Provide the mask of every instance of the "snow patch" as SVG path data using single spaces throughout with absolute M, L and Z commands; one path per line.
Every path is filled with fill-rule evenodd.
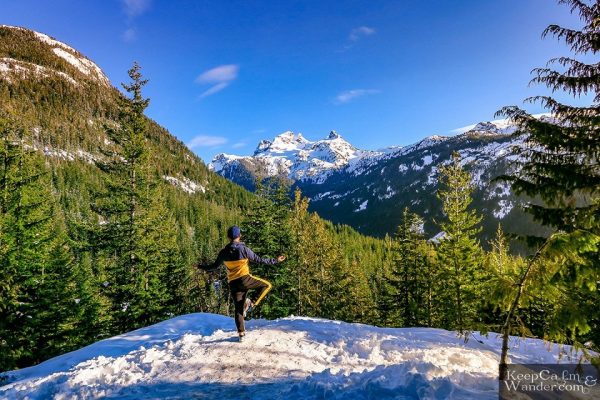
M 103 83 L 108 85 L 109 81 L 108 79 L 101 70 L 98 66 L 89 60 L 83 57 L 79 57 L 74 55 L 70 52 L 61 47 L 56 47 L 52 49 L 55 54 L 63 59 L 76 68 L 85 75 L 90 77 L 99 79 Z
M 354 210 L 354 212 L 358 212 L 366 210 L 368 204 L 368 200 L 366 200 L 362 202 L 357 209 Z
M 110 87 L 110 82 L 108 78 L 97 65 L 88 59 L 81 55 L 78 51 L 62 42 L 56 40 L 45 34 L 38 32 L 29 30 L 24 28 L 6 25 L 0 25 L 1 27 L 24 31 L 30 31 L 38 40 L 51 47 L 53 52 L 58 56 L 64 59 L 80 71 L 86 75 L 96 79 L 101 83 Z M 54 72 L 74 82 L 73 78 L 61 72 L 53 71 Z M 38 68 L 43 68 L 50 72 L 52 70 L 38 65 L 35 66 Z M 0 66 L 0 73 L 4 67 Z
M 505 198 L 511 195 L 511 188 L 510 183 L 502 181 L 498 181 L 500 182 L 495 182 L 492 186 L 488 188 L 485 197 L 486 200 L 489 200 L 499 198 Z
M 244 398 L 293 399 L 316 398 L 370 398 L 385 399 L 412 398 L 420 392 L 420 398 L 437 399 L 497 399 L 498 385 L 497 377 L 501 338 L 494 333 L 484 336 L 474 332 L 467 341 L 455 332 L 428 328 L 383 328 L 313 318 L 289 317 L 273 321 L 253 320 L 248 322 L 246 340 L 238 344 L 233 319 L 219 315 L 198 313 L 177 317 L 154 325 L 98 342 L 79 350 L 54 358 L 36 366 L 7 373 L 10 382 L 0 388 L 0 398 L 53 399 L 82 399 L 103 397 L 125 399 L 156 398 L 210 398 L 233 399 Z M 568 346 L 561 347 L 538 340 L 512 337 L 509 342 L 511 363 L 573 363 L 578 355 Z
M 22 77 L 29 75 L 32 75 L 38 78 L 44 78 L 56 75 L 61 77 L 77 87 L 78 83 L 70 76 L 65 73 L 57 71 L 35 64 L 6 57 L 5 57 L 0 59 L 0 76 L 3 76 L 9 80 L 11 80 L 9 75 L 18 75 Z
M 88 152 L 79 149 L 74 153 L 61 149 L 55 149 L 46 146 L 43 151 L 44 155 L 48 157 L 56 158 L 65 160 L 70 161 L 74 161 L 78 159 L 82 160 L 90 164 L 95 164 L 98 160 L 98 156 Z M 34 147 L 35 151 L 38 149 Z
M 204 186 L 197 183 L 185 177 L 178 178 L 170 176 L 163 176 L 163 180 L 164 179 L 173 185 L 190 194 L 199 193 L 199 192 L 204 193 L 206 192 L 206 188 Z
M 384 194 L 380 195 L 378 195 L 378 198 L 379 200 L 388 199 L 394 196 L 397 192 L 391 188 L 392 187 L 388 185 Z
M 503 219 L 504 217 L 510 213 L 510 211 L 514 208 L 514 204 L 510 200 L 504 199 L 502 199 L 498 201 L 498 207 L 493 210 L 493 214 L 495 218 L 499 219 Z
M 67 50 L 72 52 L 76 52 L 76 50 L 62 42 L 56 40 L 45 34 L 39 32 L 33 31 L 34 35 L 41 41 L 51 46 L 52 47 L 60 47 Z
M 313 196 L 311 200 L 313 201 L 317 201 L 322 200 L 322 199 L 327 197 L 333 193 L 334 192 L 328 191 L 327 192 L 316 194 L 318 195 Z

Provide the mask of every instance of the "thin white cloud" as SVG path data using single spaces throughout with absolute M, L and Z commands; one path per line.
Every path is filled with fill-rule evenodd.
M 246 143 L 244 142 L 236 142 L 238 143 L 234 143 L 231 147 L 235 149 L 241 148 L 246 146 Z
M 366 26 L 361 26 L 356 28 L 355 28 L 350 32 L 349 36 L 349 40 L 353 42 L 357 41 L 361 38 L 366 36 L 370 36 L 376 33 L 376 29 Z
M 212 83 L 227 82 L 236 79 L 239 70 L 239 66 L 234 64 L 229 64 L 227 65 L 222 65 L 206 71 L 204 72 L 196 78 L 196 82 L 201 83 Z
M 121 0 L 126 14 L 131 18 L 138 16 L 144 13 L 150 6 L 151 0 Z
M 125 14 L 127 15 L 126 21 L 127 29 L 123 32 L 121 36 L 123 41 L 129 43 L 134 42 L 137 38 L 137 32 L 134 26 L 134 22 L 135 18 L 146 12 L 151 5 L 151 0 L 120 0 Z
M 343 91 L 336 96 L 334 100 L 334 104 L 344 104 L 352 101 L 356 99 L 361 97 L 375 94 L 380 93 L 380 90 L 372 89 L 353 89 L 351 90 Z
M 135 29 L 133 28 L 128 28 L 128 29 L 124 31 L 122 37 L 125 42 L 134 42 L 137 37 L 137 33 Z
M 229 84 L 229 82 L 223 82 L 215 85 L 211 87 L 200 95 L 200 98 L 203 98 L 209 96 L 218 92 L 226 88 Z
M 216 147 L 227 143 L 227 138 L 221 136 L 199 135 L 190 140 L 186 145 L 191 149 L 203 147 Z
M 224 89 L 238 77 L 239 66 L 234 64 L 229 64 L 225 65 L 222 65 L 209 70 L 205 71 L 196 78 L 194 82 L 205 85 L 208 84 L 213 85 L 201 94 L 200 99 L 216 93 Z

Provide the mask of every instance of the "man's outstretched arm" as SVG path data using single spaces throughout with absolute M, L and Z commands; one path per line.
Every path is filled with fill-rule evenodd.
M 211 264 L 201 264 L 199 263 L 195 266 L 207 272 L 212 272 L 218 269 L 223 262 L 225 258 L 224 257 L 223 250 L 221 250 L 218 255 L 216 261 Z
M 255 262 L 256 263 L 260 263 L 270 265 L 274 265 L 285 260 L 286 256 L 279 256 L 279 257 L 275 259 L 276 258 L 270 259 L 272 258 L 262 258 L 255 254 L 252 250 L 245 246 L 243 252 L 244 250 L 244 252 L 243 256 L 251 261 Z

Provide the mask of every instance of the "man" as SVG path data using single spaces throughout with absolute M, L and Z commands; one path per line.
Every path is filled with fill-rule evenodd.
M 270 265 L 274 265 L 285 260 L 285 256 L 281 255 L 276 259 L 272 259 L 262 258 L 258 256 L 241 241 L 241 230 L 238 226 L 233 226 L 228 229 L 227 235 L 230 241 L 220 252 L 216 260 L 213 264 L 205 265 L 198 265 L 198 267 L 208 272 L 215 271 L 223 262 L 227 269 L 227 274 L 230 290 L 235 306 L 235 321 L 240 341 L 242 341 L 245 335 L 245 330 L 244 319 L 263 299 L 272 287 L 271 283 L 263 279 L 251 275 L 249 268 L 249 261 Z M 246 296 L 249 290 L 253 290 L 253 300 Z

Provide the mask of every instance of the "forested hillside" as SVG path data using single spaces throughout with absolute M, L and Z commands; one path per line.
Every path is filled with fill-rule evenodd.
M 199 311 L 231 315 L 232 307 L 224 270 L 210 275 L 196 270 L 194 263 L 212 261 L 226 241 L 225 233 L 230 224 L 240 224 L 243 239 L 260 256 L 288 255 L 286 261 L 275 266 L 252 266 L 252 272 L 274 283 L 272 291 L 253 316 L 271 319 L 295 314 L 387 326 L 428 326 L 460 331 L 467 339 L 472 329 L 542 337 L 596 349 L 599 341 L 597 270 L 577 268 L 592 265 L 597 253 L 597 228 L 593 222 L 571 231 L 565 228 L 566 215 L 559 230 L 537 242 L 532 258 L 510 255 L 509 240 L 498 225 L 490 243 L 481 243 L 480 234 L 486 223 L 474 197 L 473 177 L 459 152 L 450 152 L 435 177 L 437 189 L 431 200 L 441 211 L 435 220 L 402 206 L 394 213 L 401 215 L 393 234 L 378 238 L 361 235 L 348 226 L 332 224 L 309 211 L 309 201 L 285 179 L 256 180 L 253 194 L 210 171 L 185 145 L 143 114 L 150 101 L 143 94 L 147 82 L 135 62 L 121 93 L 111 86 L 99 67 L 77 51 L 45 35 L 21 28 L 0 27 L 0 270 L 0 371 L 25 367 L 92 342 L 185 313 Z M 423 228 L 428 224 L 443 233 L 428 241 Z M 536 196 L 534 191 L 522 190 L 525 195 Z M 541 221 L 550 228 L 555 220 Z M 535 126 L 535 117 L 526 121 Z
M 134 329 L 179 314 L 195 311 L 231 312 L 225 276 L 209 276 L 194 269 L 194 262 L 213 259 L 225 242 L 226 227 L 236 223 L 248 228 L 248 238 L 262 256 L 273 256 L 277 250 L 287 254 L 299 251 L 290 232 L 281 231 L 285 241 L 276 249 L 250 234 L 273 235 L 249 217 L 263 206 L 273 207 L 270 199 L 264 202 L 242 188 L 209 171 L 204 163 L 164 128 L 142 115 L 147 103 L 141 92 L 145 82 L 136 68 L 125 96 L 111 86 L 99 67 L 72 48 L 45 35 L 25 29 L 4 26 L 0 28 L 0 118 L 2 174 L 0 178 L 2 194 L 0 220 L 0 269 L 5 279 L 0 291 L 0 370 L 23 367 L 108 336 Z M 373 271 L 383 258 L 384 242 L 359 235 L 347 228 L 335 227 L 312 215 L 311 223 L 320 225 L 328 240 L 335 241 L 341 258 L 335 258 L 340 275 L 353 260 L 355 268 Z M 276 317 L 298 312 L 294 305 L 303 295 L 290 283 L 276 287 L 280 292 L 263 309 L 264 316 Z M 290 261 L 281 270 L 263 274 L 279 283 L 294 267 Z M 360 312 L 351 310 L 344 317 L 356 320 Z M 287 221 L 292 206 L 288 200 L 286 214 L 277 216 Z M 309 237 L 302 245 L 310 245 L 316 238 Z M 352 281 L 344 283 L 349 288 L 356 286 Z

